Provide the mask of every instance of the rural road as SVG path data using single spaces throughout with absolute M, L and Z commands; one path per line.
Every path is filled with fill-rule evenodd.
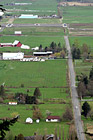
M 41 23 L 43 24 L 13 24 L 12 28 L 13 27 L 62 27 L 62 24 L 45 24 Z M 6 24 L 2 24 L 2 27 L 6 27 Z
M 72 56 L 69 42 L 68 36 L 64 36 L 65 41 L 68 52 L 68 64 L 70 76 L 70 85 L 72 96 L 72 100 L 73 108 L 75 123 L 76 129 L 78 140 L 85 140 L 85 136 L 82 123 L 81 118 L 81 114 L 79 102 L 77 92 L 75 85 L 75 74 L 72 60 Z

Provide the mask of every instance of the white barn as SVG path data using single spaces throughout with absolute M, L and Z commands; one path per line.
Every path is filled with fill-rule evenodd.
M 24 53 L 20 52 L 16 53 L 3 53 L 3 60 L 19 60 L 24 58 Z

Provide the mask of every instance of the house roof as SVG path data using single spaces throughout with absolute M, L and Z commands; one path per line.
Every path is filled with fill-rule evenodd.
M 43 55 L 52 54 L 51 50 L 50 52 L 33 52 L 34 55 Z
M 19 43 L 18 39 L 17 41 L 16 39 L 12 45 L 17 45 Z
M 60 117 L 58 116 L 49 116 L 45 119 L 60 119 Z

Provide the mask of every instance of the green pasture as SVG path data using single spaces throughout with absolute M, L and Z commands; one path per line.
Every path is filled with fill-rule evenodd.
M 41 36 L 46 36 L 44 37 L 49 36 L 53 36 L 58 37 L 56 36 L 60 37 L 64 35 L 64 31 L 62 27 L 41 27 L 37 26 L 39 27 L 35 26 L 37 27 L 17 27 L 5 28 L 0 34 L 3 35 L 14 35 L 15 31 L 21 31 L 22 33 L 22 35 L 26 35 Z
M 64 127 L 65 137 L 67 132 L 68 134 L 68 130 L 69 126 L 65 123 L 67 122 L 55 123 L 46 123 L 45 120 L 46 116 L 47 118 L 46 113 L 47 109 L 48 110 L 53 114 L 51 115 L 56 115 L 61 117 L 63 113 L 65 110 L 66 105 L 62 104 L 47 104 L 49 105 L 42 104 L 44 105 L 39 105 L 39 107 L 42 113 L 43 117 L 43 119 L 39 122 L 41 123 L 37 124 L 36 123 L 34 120 L 33 124 L 25 124 L 26 118 L 31 117 L 32 119 L 32 114 L 33 110 L 32 109 L 32 105 L 20 105 L 14 106 L 4 105 L 0 105 L 0 118 L 7 116 L 5 117 L 11 117 L 11 118 L 13 117 L 12 114 L 18 112 L 16 113 L 20 114 L 20 118 L 18 122 L 15 124 L 13 125 L 15 126 L 10 127 L 12 132 L 15 135 L 19 135 L 17 134 L 21 133 L 25 136 L 30 136 L 34 134 L 34 132 L 37 132 L 39 134 L 44 134 L 45 132 L 45 128 L 48 135 L 49 134 L 54 133 L 55 128 L 56 128 L 57 126 L 58 130 L 60 125 L 61 129 Z
M 51 24 L 55 24 L 60 23 L 60 19 L 40 19 L 42 18 L 34 19 L 25 19 L 15 18 L 14 22 L 12 23 L 17 24 L 33 24 L 38 23 L 43 24 L 41 23 L 45 24 L 43 23 Z
M 92 36 L 88 37 L 90 36 L 81 36 L 75 37 L 69 36 L 70 45 L 72 46 L 72 44 L 73 44 L 75 40 L 77 40 L 80 48 L 81 48 L 81 46 L 85 43 L 88 45 L 89 49 L 91 52 L 92 54 L 93 52 L 93 37 Z
M 56 102 L 58 98 L 59 99 L 63 99 L 63 102 L 64 100 L 67 104 L 69 102 L 70 98 L 70 97 L 69 93 L 66 93 L 67 88 L 39 88 L 41 93 L 40 100 L 42 101 L 46 101 L 50 99 L 52 101 L 51 99 L 52 99 L 56 100 L 52 102 L 55 102 Z M 4 93 L 9 94 L 22 93 L 27 94 L 31 96 L 35 95 L 34 94 L 34 92 L 35 88 L 31 87 L 33 88 L 29 87 L 25 87 L 27 88 L 23 87 L 25 88 L 18 87 L 20 88 L 5 88 L 6 92 Z M 29 92 L 26 91 L 29 90 Z
M 93 11 L 93 7 L 91 6 L 81 7 L 83 6 L 65 6 L 67 7 L 63 7 L 61 8 L 63 15 L 63 23 L 93 23 L 93 13 L 92 15 Z
M 93 63 L 91 62 L 84 62 L 81 60 L 75 60 L 74 65 L 75 71 L 77 75 L 83 73 L 89 75 L 89 73 L 92 67 Z
M 55 36 L 1 36 L 0 39 L 0 43 L 10 43 L 16 41 L 14 40 L 18 40 L 23 44 L 30 46 L 30 48 L 37 47 L 35 46 L 40 46 L 41 43 L 43 47 L 49 46 L 51 43 L 51 42 L 55 41 L 54 42 L 58 44 L 60 41 L 61 45 L 65 44 L 64 39 L 63 37 Z M 10 50 L 14 48 L 0 48 L 0 51 L 4 51 L 3 50 L 4 49 L 5 52 L 6 49 L 8 50 L 8 49 Z M 27 51 L 26 49 L 25 51 Z
M 50 87 L 59 87 L 66 86 L 66 60 L 48 60 L 43 63 L 41 62 L 29 62 L 11 61 L 0 61 L 0 83 L 1 85 L 4 81 L 6 86 L 21 86 L 19 85 L 23 84 L 27 87 L 31 86 L 32 87 L 44 87 L 44 86 L 49 88 Z

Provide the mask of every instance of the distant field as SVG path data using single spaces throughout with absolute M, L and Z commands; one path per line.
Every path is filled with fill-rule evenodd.
M 22 44 L 29 45 L 31 49 L 32 48 L 38 46 L 40 46 L 41 43 L 43 47 L 49 46 L 53 41 L 58 44 L 60 41 L 61 45 L 65 44 L 64 39 L 63 37 L 55 36 L 1 36 L 0 39 L 0 43 L 10 43 L 16 41 L 14 40 L 19 40 Z M 10 50 L 8 51 L 12 50 L 12 51 L 16 49 L 21 49 L 19 48 L 0 48 L 0 51 L 3 51 Z M 31 51 L 29 50 L 24 50 L 27 51 Z
M 89 6 L 85 7 L 78 6 L 74 6 L 70 7 L 71 6 L 65 6 L 67 7 L 63 7 L 61 8 L 63 12 L 63 22 L 66 23 L 93 23 L 93 13 L 92 15 L 93 11 L 93 7 Z
M 42 36 L 60 36 L 60 38 L 63 34 L 64 36 L 64 31 L 62 27 L 14 27 L 10 28 L 5 28 L 0 34 L 3 35 L 11 35 L 12 34 L 13 35 L 15 31 L 22 31 L 22 35 L 27 35 Z
M 55 24 L 60 23 L 60 20 L 58 19 L 22 19 L 16 18 L 18 19 L 15 19 L 13 23 L 18 24 L 27 24 L 31 23 L 32 24 L 39 23 L 43 24 L 42 23 Z
M 30 14 L 28 13 L 33 14 L 44 15 L 57 14 L 57 1 L 55 0 L 46 0 L 48 1 L 44 0 L 43 1 L 41 0 L 29 1 L 31 0 L 25 1 L 23 0 L 19 2 L 20 1 L 16 0 L 15 3 L 33 3 L 31 5 L 17 6 L 8 6 L 10 5 L 6 6 L 7 5 L 3 6 L 7 9 L 13 9 L 13 13 L 12 11 L 11 14 L 21 15 L 19 14 L 24 13 Z M 5 2 L 1 2 L 1 4 L 6 4 L 7 3 L 7 0 L 3 1 Z M 9 3 L 13 3 L 13 1 L 11 0 L 9 1 L 8 2 Z M 32 10 L 30 11 L 24 11 L 26 10 Z M 14 10 L 17 9 L 17 11 Z M 25 10 L 23 11 L 20 10 Z
M 49 88 L 52 87 L 59 87 L 66 86 L 66 60 L 51 60 L 43 63 L 39 62 L 28 62 L 10 61 L 0 61 L 0 79 L 0 83 L 1 85 L 4 81 L 6 86 L 21 86 L 19 85 L 23 84 L 27 87 L 31 86 L 32 87 L 42 87 L 44 86 Z

